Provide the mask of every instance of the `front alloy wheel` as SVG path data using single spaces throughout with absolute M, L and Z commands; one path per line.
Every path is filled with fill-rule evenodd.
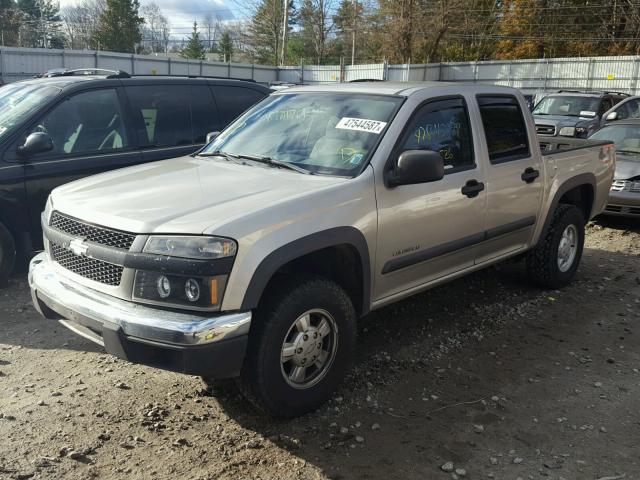
M 356 314 L 350 298 L 338 284 L 321 277 L 285 277 L 273 282 L 274 287 L 265 292 L 266 300 L 256 312 L 252 325 L 247 352 L 239 383 L 240 389 L 250 401 L 263 410 L 277 417 L 291 418 L 315 410 L 327 400 L 336 389 L 348 370 L 355 346 L 356 332 Z

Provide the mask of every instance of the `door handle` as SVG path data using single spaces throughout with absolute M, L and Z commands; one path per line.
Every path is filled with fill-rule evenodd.
M 522 180 L 527 183 L 532 183 L 535 179 L 539 177 L 540 173 L 539 171 L 531 167 L 529 167 L 525 169 L 526 170 L 522 173 L 521 178 Z
M 462 187 L 461 191 L 463 195 L 465 195 L 470 198 L 476 197 L 485 188 L 484 183 L 478 181 L 474 179 L 467 181 L 466 185 Z

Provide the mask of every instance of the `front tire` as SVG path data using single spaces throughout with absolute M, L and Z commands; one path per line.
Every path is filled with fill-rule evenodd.
M 0 222 L 0 287 L 4 286 L 7 284 L 9 276 L 12 272 L 14 268 L 16 257 L 16 247 L 13 237 L 7 228 Z
M 258 309 L 250 336 L 247 355 L 239 381 L 240 389 L 250 401 L 263 410 L 276 417 L 292 418 L 314 410 L 327 401 L 343 379 L 350 365 L 355 347 L 356 333 L 356 314 L 350 298 L 340 286 L 333 282 L 318 277 L 286 278 L 277 285 L 277 290 L 268 291 L 266 295 L 276 295 L 272 300 L 268 300 Z
M 528 253 L 526 261 L 528 275 L 534 282 L 543 287 L 556 289 L 565 286 L 571 282 L 578 268 L 583 251 L 585 234 L 584 229 L 585 220 L 582 211 L 573 205 L 561 204 L 555 210 L 545 237 L 540 239 L 538 245 Z

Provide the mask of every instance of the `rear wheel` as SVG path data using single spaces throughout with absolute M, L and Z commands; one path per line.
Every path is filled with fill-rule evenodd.
M 338 386 L 349 368 L 355 346 L 356 332 L 356 314 L 350 299 L 343 289 L 335 283 L 321 278 L 307 277 L 287 280 L 277 288 L 283 293 L 266 302 L 257 312 L 249 341 L 248 350 L 239 383 L 240 388 L 247 398 L 260 408 L 277 417 L 292 418 L 316 409 L 326 401 Z
M 583 213 L 576 206 L 563 204 L 558 206 L 554 213 L 549 227 L 545 237 L 540 239 L 539 243 L 527 256 L 527 270 L 530 278 L 538 284 L 546 288 L 560 288 L 571 282 L 579 265 L 584 245 L 584 220 Z
M 0 287 L 6 285 L 9 277 L 14 268 L 16 257 L 16 249 L 15 242 L 12 235 L 4 225 L 0 223 Z

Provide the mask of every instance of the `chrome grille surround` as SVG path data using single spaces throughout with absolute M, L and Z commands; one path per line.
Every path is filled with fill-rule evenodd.
M 136 237 L 135 234 L 89 224 L 83 222 L 62 214 L 60 212 L 54 211 L 51 216 L 49 225 L 53 228 L 82 239 L 86 241 L 109 247 L 128 250 L 130 249 Z
M 106 285 L 115 286 L 119 286 L 121 282 L 124 268 L 120 266 L 83 256 L 76 255 L 72 251 L 54 243 L 50 243 L 50 250 L 52 259 L 62 267 L 74 273 L 83 277 Z

